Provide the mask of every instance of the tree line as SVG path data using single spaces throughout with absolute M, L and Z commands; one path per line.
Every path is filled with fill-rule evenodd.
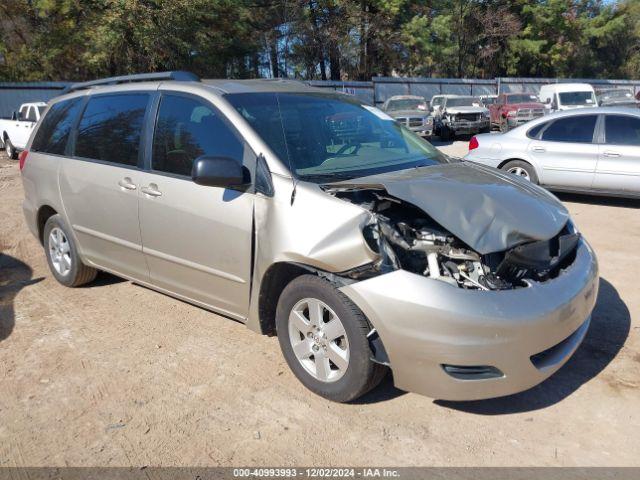
M 302 79 L 368 80 L 373 76 L 479 77 L 490 78 L 505 76 L 607 78 L 640 78 L 640 0 L 420 0 L 1 0 L 0 5 L 0 79 L 5 81 L 80 80 L 131 73 L 183 69 L 207 78 L 289 77 Z

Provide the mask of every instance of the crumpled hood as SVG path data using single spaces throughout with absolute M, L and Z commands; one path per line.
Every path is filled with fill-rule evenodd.
M 351 188 L 383 188 L 388 194 L 420 208 L 434 220 L 480 254 L 503 251 L 525 242 L 549 239 L 559 233 L 569 219 L 569 212 L 555 197 L 541 188 L 517 177 L 483 166 L 466 162 L 459 162 L 392 172 L 333 183 L 330 187 Z

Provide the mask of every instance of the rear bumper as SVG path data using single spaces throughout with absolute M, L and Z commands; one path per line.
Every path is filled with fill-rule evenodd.
M 38 238 L 37 214 L 37 210 L 35 206 L 31 202 L 28 196 L 26 196 L 22 204 L 22 208 L 26 223 L 29 229 L 34 236 L 34 237 Z
M 368 317 L 378 332 L 387 352 L 397 387 L 436 398 L 451 400 L 471 400 L 504 396 L 528 389 L 548 378 L 568 360 L 585 336 L 598 291 L 598 271 L 595 254 L 583 239 L 578 248 L 575 262 L 556 278 L 543 283 L 533 283 L 527 288 L 492 292 L 464 290 L 445 283 L 401 270 L 343 287 L 342 291 L 353 300 Z M 488 378 L 459 379 L 446 372 L 443 365 L 467 367 L 489 366 L 499 370 L 502 375 Z

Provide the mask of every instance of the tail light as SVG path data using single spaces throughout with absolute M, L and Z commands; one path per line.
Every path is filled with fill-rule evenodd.
M 474 136 L 470 139 L 468 148 L 469 150 L 470 151 L 479 147 L 479 143 L 476 137 Z
M 20 153 L 19 158 L 19 169 L 22 170 L 23 170 L 27 157 L 29 152 L 26 150 L 24 150 Z

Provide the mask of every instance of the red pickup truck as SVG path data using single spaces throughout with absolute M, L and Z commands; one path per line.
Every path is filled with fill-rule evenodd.
M 505 93 L 499 95 L 495 103 L 489 106 L 491 127 L 498 129 L 503 133 L 513 128 L 545 114 L 545 106 L 539 100 L 535 94 L 523 93 Z

